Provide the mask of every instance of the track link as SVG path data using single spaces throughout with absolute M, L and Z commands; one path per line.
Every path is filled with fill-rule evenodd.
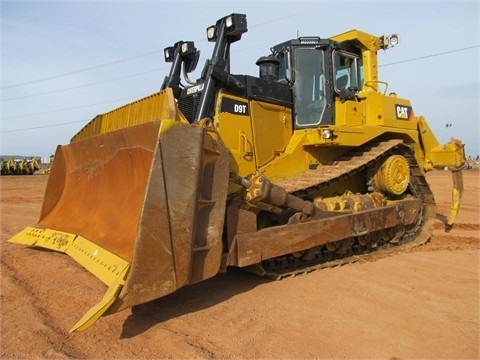
M 400 154 L 406 158 L 410 168 L 410 177 L 409 190 L 412 195 L 422 200 L 422 208 L 416 223 L 408 228 L 399 229 L 403 232 L 398 242 L 392 243 L 380 240 L 374 248 L 359 244 L 359 239 L 349 240 L 351 244 L 347 249 L 343 248 L 341 253 L 332 252 L 323 245 L 314 259 L 305 260 L 297 254 L 292 254 L 264 261 L 251 267 L 250 270 L 256 273 L 276 280 L 307 273 L 320 269 L 333 267 L 368 259 L 379 254 L 386 254 L 419 246 L 425 244 L 429 239 L 433 230 L 436 217 L 436 208 L 433 194 L 414 156 L 412 149 L 400 140 L 391 140 L 386 142 L 375 142 L 344 155 L 340 160 L 331 165 L 326 165 L 308 173 L 277 183 L 295 196 L 307 197 L 348 177 L 354 176 L 361 171 L 372 169 L 380 161 L 392 154 Z M 340 243 L 347 239 L 337 242 Z

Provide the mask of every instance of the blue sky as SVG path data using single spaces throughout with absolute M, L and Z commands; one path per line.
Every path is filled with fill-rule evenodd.
M 388 91 L 411 100 L 416 115 L 423 115 L 443 144 L 453 137 L 460 138 L 466 145 L 467 155 L 480 155 L 479 134 L 480 93 L 479 58 L 480 32 L 479 28 L 480 10 L 479 1 L 370 1 L 366 2 L 340 1 L 220 1 L 214 2 L 174 1 L 80 1 L 2 1 L 0 10 L 1 18 L 1 154 L 49 155 L 54 153 L 57 145 L 68 143 L 70 138 L 94 116 L 158 91 L 170 67 L 163 61 L 163 49 L 180 40 L 193 40 L 201 51 L 201 58 L 194 79 L 213 50 L 213 44 L 206 41 L 205 29 L 219 18 L 234 12 L 247 14 L 248 31 L 240 41 L 232 45 L 232 73 L 258 75 L 256 61 L 260 56 L 267 55 L 271 46 L 296 37 L 312 35 L 327 37 L 355 28 L 377 35 L 399 33 L 401 40 L 399 47 L 379 52 L 380 80 L 388 82 Z

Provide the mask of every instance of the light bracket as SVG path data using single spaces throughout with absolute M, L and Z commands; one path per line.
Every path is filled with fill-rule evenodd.
M 386 35 L 380 36 L 379 40 L 380 42 L 380 48 L 385 50 L 389 48 L 397 46 L 399 43 L 399 38 L 398 34 L 389 34 L 391 35 Z

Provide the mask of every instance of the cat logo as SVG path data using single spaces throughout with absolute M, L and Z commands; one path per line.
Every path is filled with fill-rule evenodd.
M 413 116 L 413 111 L 411 106 L 399 105 L 395 105 L 396 109 L 396 118 L 400 120 L 404 120 L 408 121 L 411 120 L 412 114 Z
M 201 84 L 187 88 L 187 95 L 191 95 L 199 92 L 203 90 L 204 86 L 203 82 L 202 84 Z

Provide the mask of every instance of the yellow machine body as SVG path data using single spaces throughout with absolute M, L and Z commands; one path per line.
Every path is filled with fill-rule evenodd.
M 384 244 L 395 247 L 404 240 L 426 242 L 431 233 L 435 219 L 435 204 L 423 174 L 435 167 L 449 166 L 454 174 L 454 197 L 449 222 L 451 226 L 459 207 L 462 190 L 461 169 L 465 161 L 463 146 L 457 139 L 441 147 L 423 117 L 414 116 L 410 101 L 378 90 L 386 85 L 378 80 L 376 52 L 383 46 L 377 37 L 355 30 L 331 38 L 329 42 L 357 48 L 364 75 L 362 88 L 356 89 L 354 98 L 331 94 L 331 122 L 303 128 L 296 123 L 295 102 L 281 91 L 288 85 L 255 78 L 233 78 L 212 61 L 208 66 L 204 82 L 180 92 L 176 86 L 175 69 L 180 68 L 174 60 L 169 80 L 160 92 L 94 118 L 71 139 L 71 144 L 57 147 L 38 224 L 15 235 L 10 241 L 67 253 L 107 285 L 108 292 L 72 329 L 85 330 L 104 313 L 111 313 L 161 297 L 182 287 L 211 277 L 230 266 L 246 267 L 255 272 L 280 278 L 284 259 L 291 264 L 301 258 L 306 265 L 292 272 L 304 271 L 311 262 L 333 256 L 339 259 L 354 251 L 370 251 Z M 240 38 L 242 32 L 228 29 L 229 21 L 222 19 L 217 22 L 217 37 L 214 53 L 229 54 L 224 48 Z M 193 106 L 183 104 L 198 92 L 212 110 L 208 113 L 200 106 L 195 120 L 187 114 Z M 236 26 L 243 26 L 241 15 L 232 13 Z M 242 91 L 250 86 L 254 95 Z M 231 83 L 238 87 L 234 92 Z

